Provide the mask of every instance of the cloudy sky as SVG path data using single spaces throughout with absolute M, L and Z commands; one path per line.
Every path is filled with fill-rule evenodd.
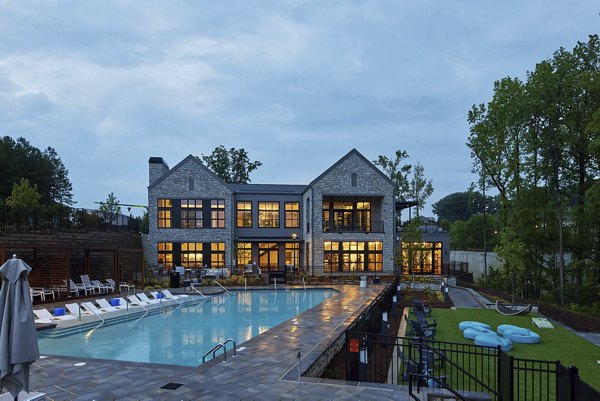
M 392 155 L 397 148 L 408 151 L 411 163 L 421 162 L 435 189 L 429 204 L 453 192 L 466 190 L 472 181 L 470 152 L 465 145 L 468 135 L 467 113 L 473 104 L 490 101 L 494 81 L 505 76 L 522 77 L 561 46 L 569 49 L 600 30 L 600 4 L 595 0 L 529 0 L 477 1 L 473 0 L 273 1 L 0 1 L 0 136 L 25 137 L 37 148 L 54 147 L 68 169 L 78 207 L 92 208 L 112 191 L 122 203 L 147 204 L 148 158 L 159 155 L 172 167 L 189 154 L 209 154 L 217 145 L 247 149 L 252 160 L 261 160 L 264 165 L 251 175 L 252 182 L 306 184 L 354 147 L 371 161 L 381 154 Z

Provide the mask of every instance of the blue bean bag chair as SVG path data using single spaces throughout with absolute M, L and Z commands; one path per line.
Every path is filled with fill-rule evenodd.
M 481 326 L 474 325 L 474 326 L 468 328 L 464 330 L 463 335 L 465 338 L 469 339 L 473 339 L 479 335 L 484 334 L 492 334 L 496 335 L 496 333 L 492 330 L 488 328 Z
M 483 327 L 487 329 L 490 329 L 490 326 L 487 324 L 479 322 L 473 321 L 464 321 L 460 323 L 459 324 L 459 328 L 462 332 L 463 331 L 468 328 L 470 328 L 474 326 L 479 326 Z
M 521 327 L 513 325 L 507 324 L 502 324 L 497 327 L 497 333 L 501 335 L 503 335 L 504 331 L 508 330 L 509 329 L 521 329 Z
M 475 346 L 476 345 L 491 347 L 496 347 L 500 346 L 503 351 L 507 352 L 512 350 L 513 346 L 511 340 L 499 336 L 495 333 L 490 334 L 481 334 L 475 337 L 474 342 Z
M 541 340 L 540 336 L 536 333 L 528 329 L 520 328 L 515 328 L 513 329 L 508 329 L 503 332 L 503 337 L 509 339 L 514 343 L 529 344 L 538 344 Z

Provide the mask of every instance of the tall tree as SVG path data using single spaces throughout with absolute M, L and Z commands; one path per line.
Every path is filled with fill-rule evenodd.
M 247 152 L 244 148 L 239 149 L 231 148 L 228 151 L 222 144 L 214 149 L 211 155 L 201 155 L 202 159 L 206 165 L 222 179 L 228 183 L 250 183 L 250 173 L 263 164 L 259 161 L 250 162 Z
M 451 222 L 459 220 L 467 221 L 473 214 L 483 213 L 485 205 L 487 213 L 495 214 L 498 209 L 497 197 L 489 196 L 484 197 L 480 192 L 472 190 L 462 192 L 456 192 L 448 195 L 442 198 L 437 202 L 432 205 L 433 213 L 438 216 L 438 222 L 445 219 Z
M 428 179 L 425 177 L 424 168 L 421 163 L 417 163 L 414 167 L 412 177 L 409 183 L 409 193 L 412 199 L 417 202 L 416 208 L 416 217 L 419 218 L 421 209 L 422 210 L 426 202 L 433 192 L 433 186 L 432 179 Z
M 384 172 L 395 184 L 395 196 L 396 200 L 404 201 L 411 200 L 409 190 L 410 188 L 408 175 L 410 174 L 412 167 L 410 164 L 401 164 L 401 162 L 409 157 L 408 153 L 406 151 L 396 150 L 393 160 L 384 155 L 379 155 L 377 160 L 373 161 L 374 164 L 380 166 Z
M 48 196 L 51 204 L 73 205 L 74 204 L 72 192 L 72 185 L 68 177 L 68 171 L 57 153 L 52 147 L 48 147 L 44 152 L 44 156 L 52 164 L 52 174 L 50 184 L 48 190 Z

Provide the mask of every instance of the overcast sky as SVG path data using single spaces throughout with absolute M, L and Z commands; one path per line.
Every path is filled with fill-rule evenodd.
M 435 189 L 424 214 L 431 214 L 430 204 L 453 192 L 465 191 L 473 180 L 470 153 L 465 144 L 468 136 L 467 112 L 472 105 L 490 101 L 494 81 L 508 75 L 525 79 L 525 73 L 562 46 L 570 51 L 578 41 L 587 41 L 589 34 L 600 33 L 599 1 L 529 0 L 478 1 L 474 0 L 274 1 L 0 1 L 0 136 L 24 137 L 38 148 L 54 147 L 68 169 L 78 207 L 92 208 L 112 191 L 122 203 L 147 204 L 148 157 L 160 156 L 172 167 L 188 155 L 210 154 L 217 145 L 247 149 L 251 159 L 264 164 L 250 176 L 253 183 L 307 184 L 354 147 L 371 161 L 381 154 L 392 156 L 397 148 L 408 151 L 411 163 L 421 162 Z

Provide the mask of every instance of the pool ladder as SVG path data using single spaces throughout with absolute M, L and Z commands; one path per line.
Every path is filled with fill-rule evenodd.
M 226 345 L 229 343 L 233 343 L 233 358 L 237 357 L 237 350 L 236 343 L 232 338 L 228 339 L 224 342 L 223 343 L 219 343 L 212 348 L 212 349 L 205 353 L 202 359 L 202 363 L 205 363 L 208 356 L 212 354 L 212 359 L 214 359 L 215 355 L 218 350 L 223 349 L 224 355 L 224 359 L 223 363 L 227 363 L 227 349 Z

